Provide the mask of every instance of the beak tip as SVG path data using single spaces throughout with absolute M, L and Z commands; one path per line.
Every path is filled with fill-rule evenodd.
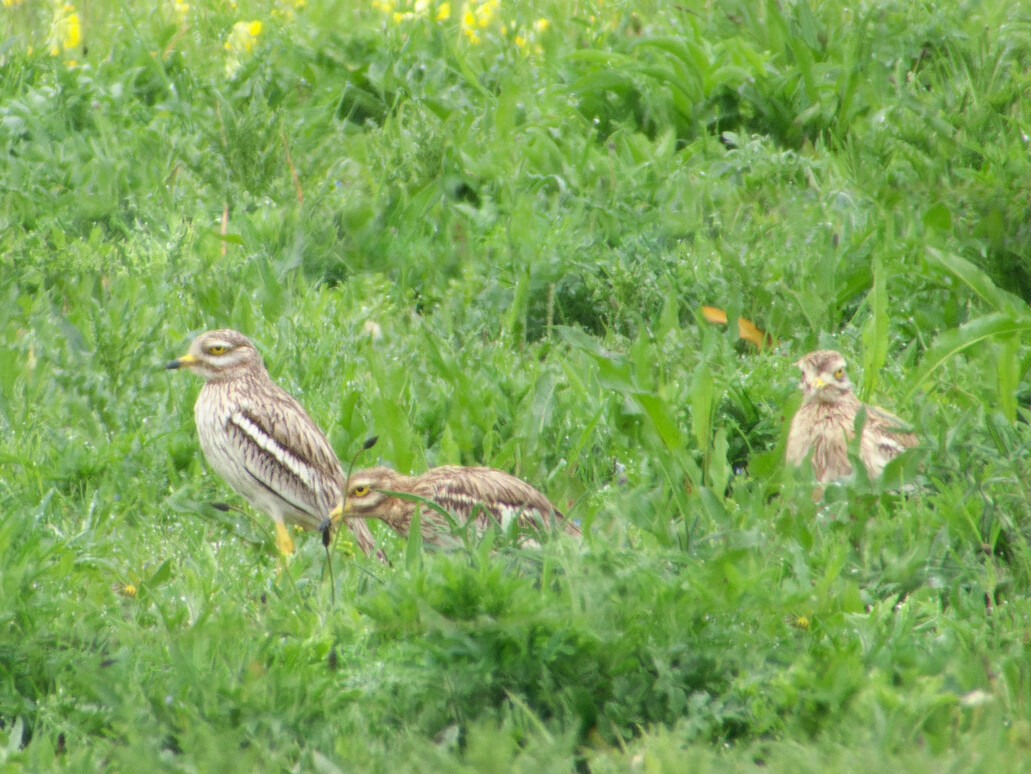
M 190 368 L 199 362 L 198 358 L 190 352 L 165 364 L 164 369 L 169 370 L 184 368 Z

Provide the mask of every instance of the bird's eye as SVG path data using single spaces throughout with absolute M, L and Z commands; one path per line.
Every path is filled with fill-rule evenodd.
M 221 345 L 212 345 L 207 348 L 208 354 L 216 356 L 221 355 L 225 353 L 228 347 Z
M 839 368 L 834 371 L 833 375 L 835 379 L 840 380 L 844 377 L 845 373 L 844 368 Z
M 353 491 L 353 495 L 357 497 L 362 497 L 368 494 L 370 490 L 369 486 L 365 485 L 359 485 L 354 487 Z

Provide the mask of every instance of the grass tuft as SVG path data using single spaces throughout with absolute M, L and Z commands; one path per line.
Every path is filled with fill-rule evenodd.
M 993 2 L 724 2 L 708 9 L 658 3 L 251 0 L 232 3 L 12 3 L 4 2 L 0 70 L 0 461 L 0 762 L 6 770 L 631 771 L 1023 769 L 1031 734 L 1026 648 L 1031 580 L 1028 381 L 1031 286 L 1027 135 L 1031 26 L 1021 4 Z M 298 535 L 299 552 L 279 578 L 270 520 L 250 512 L 202 462 L 191 411 L 199 384 L 161 369 L 202 329 L 238 327 L 257 343 L 274 378 L 301 400 L 344 460 L 377 435 L 360 461 L 414 473 L 436 464 L 490 464 L 530 480 L 585 530 L 582 542 L 561 535 L 529 550 L 494 532 L 442 554 L 372 524 L 391 565 L 362 557 L 340 539 L 331 580 L 318 536 Z M 839 481 L 814 505 L 808 473 L 783 467 L 786 426 L 800 399 L 790 362 L 824 346 L 844 353 L 864 397 L 911 422 L 922 444 L 890 465 L 883 479 Z M 762 349 L 700 319 L 704 305 L 750 320 L 777 343 Z

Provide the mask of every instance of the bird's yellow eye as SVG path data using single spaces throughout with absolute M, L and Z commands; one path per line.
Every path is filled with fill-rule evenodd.
M 844 368 L 839 368 L 834 371 L 833 375 L 835 379 L 840 380 L 844 377 L 845 373 Z
M 216 356 L 221 355 L 225 353 L 228 347 L 221 345 L 212 345 L 207 348 L 208 354 Z
M 359 485 L 355 486 L 352 492 L 353 496 L 362 497 L 368 494 L 370 490 L 369 486 L 365 485 Z

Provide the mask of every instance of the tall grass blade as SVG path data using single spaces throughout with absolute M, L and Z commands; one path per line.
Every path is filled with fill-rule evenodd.
M 888 352 L 889 322 L 889 314 L 885 272 L 882 262 L 878 259 L 873 264 L 873 285 L 867 296 L 867 303 L 870 315 L 863 329 L 863 385 L 861 399 L 869 401 L 876 388 L 880 370 L 886 361 Z

